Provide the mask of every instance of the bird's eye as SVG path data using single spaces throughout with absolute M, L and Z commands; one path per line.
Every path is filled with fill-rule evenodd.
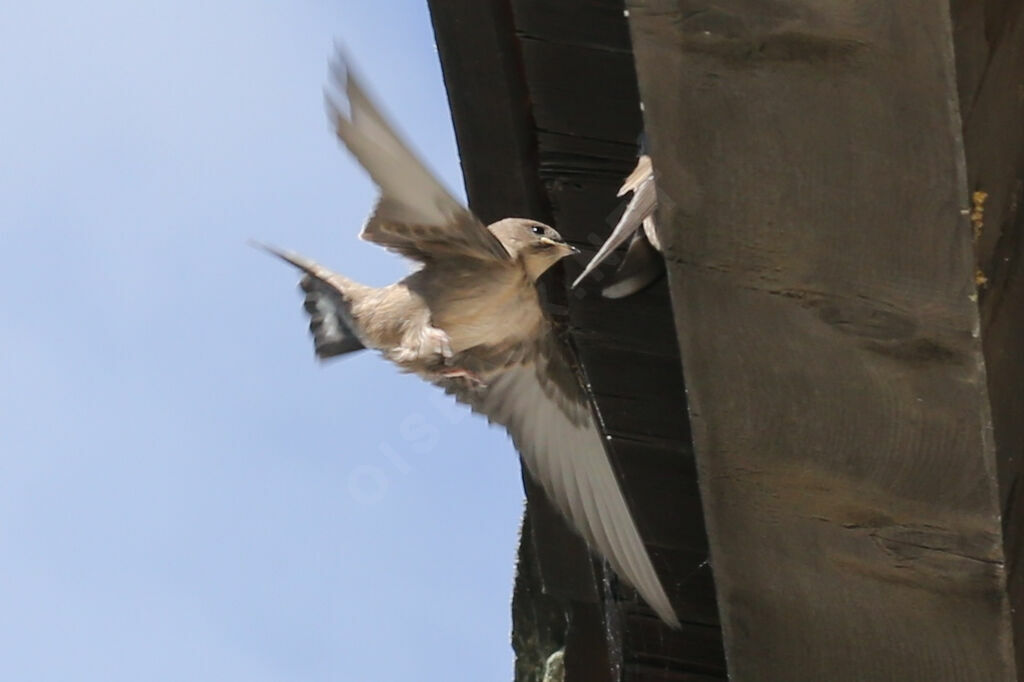
M 544 226 L 536 225 L 531 226 L 531 231 L 536 235 L 540 236 L 544 235 L 545 231 Z

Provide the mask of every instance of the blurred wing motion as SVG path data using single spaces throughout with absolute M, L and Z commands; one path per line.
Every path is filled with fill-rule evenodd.
M 339 52 L 331 66 L 331 87 L 325 93 L 326 105 L 332 125 L 339 139 L 357 159 L 381 190 L 381 196 L 360 237 L 417 260 L 425 262 L 438 256 L 457 255 L 506 261 L 510 258 L 503 246 L 469 210 L 452 197 L 402 140 L 376 107 Z
M 660 274 L 663 266 L 655 251 L 661 250 L 654 225 L 654 212 L 657 206 L 657 197 L 651 160 L 648 155 L 643 154 L 639 157 L 637 165 L 619 190 L 618 197 L 632 191 L 633 196 L 611 234 L 573 284 L 574 288 L 613 252 L 629 238 L 633 238 L 626 256 L 615 276 L 615 281 L 601 292 L 607 297 L 617 298 L 635 293 L 654 281 Z M 643 225 L 643 232 L 638 231 Z
M 585 395 L 552 334 L 543 334 L 527 361 L 485 376 L 486 388 L 469 389 L 455 381 L 438 382 L 446 391 L 488 418 L 490 422 L 506 427 L 529 472 L 543 487 L 549 497 L 592 547 L 605 557 L 617 574 L 631 584 L 666 623 L 678 628 L 679 621 L 651 561 L 615 475 Z

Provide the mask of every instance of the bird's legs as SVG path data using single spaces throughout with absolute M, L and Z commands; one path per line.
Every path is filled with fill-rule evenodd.
M 428 324 L 425 324 L 417 330 L 409 334 L 402 345 L 393 352 L 392 359 L 399 363 L 411 363 L 420 362 L 434 360 L 440 368 L 430 371 L 436 378 L 450 380 L 463 380 L 470 388 L 482 388 L 487 385 L 476 373 L 464 368 L 452 365 L 454 355 L 449 335 L 443 330 Z
M 407 334 L 403 344 L 394 351 L 391 358 L 397 363 L 410 363 L 435 357 L 439 358 L 446 365 L 453 355 L 450 337 L 441 329 L 425 324 L 414 332 Z
M 450 336 L 443 330 L 426 324 L 420 332 L 419 349 L 420 356 L 439 355 L 446 364 L 450 361 L 453 355 Z
M 439 376 L 445 379 L 460 379 L 465 381 L 469 388 L 486 388 L 487 385 L 478 374 L 466 369 L 453 367 L 439 372 Z

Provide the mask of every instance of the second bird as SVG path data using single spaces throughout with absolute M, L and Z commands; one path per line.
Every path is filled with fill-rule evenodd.
M 654 282 L 664 271 L 664 262 L 660 254 L 661 246 L 656 230 L 655 219 L 657 200 L 654 171 L 651 159 L 646 150 L 646 135 L 642 134 L 640 138 L 640 150 L 636 167 L 625 180 L 618 193 L 620 197 L 632 191 L 632 196 L 612 232 L 572 285 L 576 287 L 623 243 L 632 237 L 628 248 L 610 283 L 602 289 L 602 295 L 607 298 L 623 298 L 639 292 Z

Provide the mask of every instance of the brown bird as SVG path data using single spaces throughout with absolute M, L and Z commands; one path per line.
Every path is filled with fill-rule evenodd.
M 641 150 L 636 167 L 626 179 L 618 193 L 620 197 L 632 191 L 633 196 L 611 234 L 572 285 L 574 288 L 628 238 L 632 239 L 623 260 L 614 274 L 612 283 L 602 289 L 602 295 L 608 298 L 621 298 L 639 292 L 655 281 L 664 272 L 664 262 L 660 255 L 661 246 L 656 232 L 654 214 L 657 207 L 657 199 L 653 168 L 650 156 L 645 153 L 645 138 L 641 135 Z
M 485 227 L 472 213 L 453 198 L 398 137 L 340 57 L 331 65 L 333 91 L 327 91 L 328 113 L 337 136 L 380 187 L 381 195 L 360 236 L 422 264 L 419 270 L 395 284 L 380 288 L 364 286 L 293 253 L 268 249 L 305 273 L 302 283 L 317 355 L 324 359 L 364 348 L 377 350 L 402 370 L 419 375 L 508 430 L 529 472 L 590 545 L 607 559 L 616 572 L 635 587 L 665 622 L 678 627 L 677 617 L 654 569 L 610 463 L 588 401 L 540 305 L 535 281 L 560 259 L 576 252 L 554 229 L 532 219 L 508 218 Z

